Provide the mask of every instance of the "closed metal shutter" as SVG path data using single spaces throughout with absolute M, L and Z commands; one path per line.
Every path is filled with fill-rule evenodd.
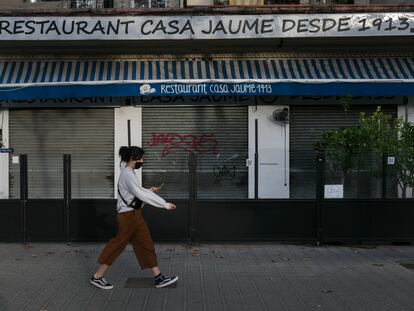
M 114 163 L 114 109 L 56 109 L 10 110 L 10 144 L 18 154 L 28 154 L 29 198 L 63 198 L 63 154 L 72 154 L 72 198 L 112 198 L 114 191 L 113 173 Z M 19 166 L 10 162 L 10 195 L 14 198 L 19 196 Z
M 376 110 L 376 106 L 355 106 L 350 108 L 346 113 L 341 106 L 291 106 L 290 111 L 290 198 L 315 198 L 316 194 L 315 185 L 315 179 L 316 157 L 314 146 L 321 138 L 323 133 L 330 129 L 345 127 L 353 127 L 359 125 L 359 117 L 361 112 L 368 114 L 372 113 Z M 392 105 L 381 106 L 382 111 L 397 116 L 397 107 Z
M 197 152 L 198 166 L 198 198 L 247 198 L 247 174 L 246 161 L 248 153 L 248 107 L 164 107 L 162 108 L 143 108 L 142 118 L 143 134 L 143 146 L 146 151 L 143 175 L 143 185 L 148 186 L 164 182 L 163 195 L 176 198 L 188 198 L 188 152 Z

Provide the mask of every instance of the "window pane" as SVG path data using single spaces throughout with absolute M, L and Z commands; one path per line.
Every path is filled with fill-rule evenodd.
M 325 160 L 325 190 L 328 191 L 341 188 L 343 193 L 342 198 L 348 199 L 361 198 L 372 199 L 374 198 L 382 198 L 382 155 L 372 152 L 348 156 L 328 151 Z M 326 198 L 335 198 L 335 196 L 329 197 L 329 195 L 325 195 Z M 337 198 L 341 198 L 339 195 Z
M 18 154 L 28 154 L 29 198 L 63 198 L 63 154 L 72 154 L 72 198 L 112 198 L 114 193 L 113 171 L 114 159 L 114 130 L 113 109 L 100 108 L 101 109 L 53 109 L 17 110 L 10 110 L 10 143 Z M 17 179 L 17 171 L 18 165 L 12 164 L 10 168 L 11 179 Z M 10 186 L 10 193 L 16 193 L 20 185 L 13 181 Z
M 174 157 L 169 157 L 168 155 L 164 157 L 159 156 L 156 150 L 151 148 L 146 148 L 144 158 L 144 165 L 142 171 L 142 176 L 143 186 L 147 188 L 154 186 L 157 187 L 161 187 L 159 194 L 163 197 L 170 199 L 187 199 L 189 195 L 189 177 L 188 156 L 188 152 L 180 150 L 174 153 Z
M 247 198 L 247 184 L 234 183 L 226 192 L 221 187 L 219 192 L 211 190 L 212 185 L 218 186 L 220 181 L 228 183 L 229 175 L 236 175 L 247 182 L 247 176 L 246 162 L 248 145 L 247 107 L 164 107 L 162 108 L 143 108 L 142 120 L 143 126 L 143 145 L 146 152 L 145 157 L 145 168 L 143 172 L 143 184 L 150 186 L 150 181 L 162 172 L 166 172 L 166 178 L 170 184 L 166 183 L 167 188 L 163 191 L 170 191 L 168 195 L 172 195 L 180 197 L 188 197 L 188 154 L 192 152 L 197 154 L 199 179 L 198 192 L 200 198 L 221 198 L 225 196 Z M 226 174 L 226 181 L 215 178 L 214 171 L 217 175 Z M 176 183 L 180 180 L 186 180 L 180 186 Z
M 200 154 L 197 159 L 198 193 L 198 198 L 203 199 L 227 198 L 242 199 L 246 199 L 248 196 L 248 169 L 246 166 L 246 160 L 248 159 L 248 155 L 245 146 L 241 145 L 239 149 L 233 148 L 216 155 L 208 155 Z

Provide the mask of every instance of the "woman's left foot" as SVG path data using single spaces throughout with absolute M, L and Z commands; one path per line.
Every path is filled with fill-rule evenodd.
M 108 283 L 104 277 L 98 278 L 97 278 L 93 275 L 90 280 L 90 283 L 99 288 L 104 289 L 113 289 L 114 286 L 112 284 Z
M 169 286 L 177 282 L 178 280 L 178 276 L 168 277 L 166 277 L 161 274 L 155 278 L 155 287 L 157 288 L 161 288 Z

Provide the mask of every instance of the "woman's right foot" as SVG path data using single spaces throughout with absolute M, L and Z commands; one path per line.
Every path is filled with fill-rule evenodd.
M 169 286 L 177 282 L 178 280 L 178 276 L 168 277 L 166 277 L 161 274 L 155 278 L 155 287 L 157 288 L 161 288 Z
M 103 289 L 112 289 L 113 287 L 113 285 L 107 282 L 105 278 L 104 277 L 98 278 L 97 278 L 93 275 L 90 280 L 91 284 L 92 284 L 97 287 Z

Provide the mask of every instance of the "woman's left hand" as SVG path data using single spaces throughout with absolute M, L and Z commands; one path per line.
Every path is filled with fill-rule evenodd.
M 151 187 L 149 190 L 152 192 L 158 192 L 161 190 L 157 187 Z

